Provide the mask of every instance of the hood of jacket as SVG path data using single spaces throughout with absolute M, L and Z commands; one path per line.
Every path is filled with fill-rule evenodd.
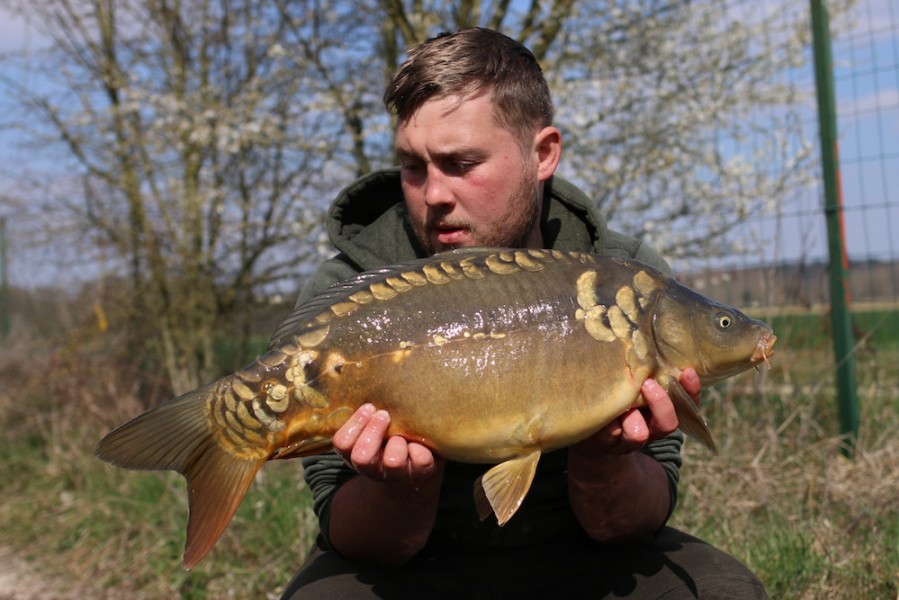
M 372 172 L 358 179 L 342 190 L 330 208 L 326 218 L 326 229 L 330 240 L 336 249 L 362 270 L 424 257 L 426 253 L 417 242 L 408 221 L 400 181 L 399 168 L 392 168 Z M 547 182 L 541 221 L 541 228 L 546 248 L 616 255 L 642 260 L 660 268 L 668 269 L 663 260 L 637 240 L 609 230 L 604 219 L 592 208 L 589 198 L 572 184 L 560 177 L 555 176 Z

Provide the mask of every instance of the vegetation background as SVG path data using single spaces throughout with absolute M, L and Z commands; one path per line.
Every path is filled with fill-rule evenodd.
M 566 140 L 565 174 L 585 187 L 616 227 L 643 237 L 666 253 L 692 285 L 773 323 L 780 339 L 771 369 L 739 377 L 706 391 L 703 408 L 722 450 L 716 457 L 688 443 L 675 524 L 737 555 L 761 576 L 773 598 L 897 598 L 899 587 L 899 252 L 866 253 L 853 270 L 855 350 L 862 420 L 855 457 L 844 457 L 838 435 L 826 294 L 821 294 L 821 257 L 810 250 L 814 232 L 790 217 L 820 218 L 814 119 L 808 119 L 811 91 L 799 75 L 810 64 L 808 10 L 796 3 L 673 0 L 516 2 L 358 0 L 337 2 L 209 0 L 183 4 L 167 0 L 0 0 L 0 8 L 26 22 L 36 41 L 0 60 L 6 160 L 0 168 L 3 247 L 2 342 L 0 349 L 0 561 L 31 570 L 43 583 L 34 598 L 275 598 L 303 559 L 316 528 L 296 461 L 267 465 L 213 553 L 190 573 L 180 570 L 187 507 L 183 479 L 174 474 L 122 472 L 93 459 L 93 447 L 104 433 L 133 415 L 242 364 L 260 352 L 323 249 L 320 220 L 327 203 L 353 175 L 391 164 L 391 124 L 378 103 L 384 80 L 408 46 L 438 31 L 475 23 L 501 28 L 534 49 L 552 83 Z M 835 34 L 851 37 L 852 17 L 880 0 L 830 2 Z M 867 214 L 894 218 L 896 201 L 885 194 Z M 899 155 L 880 145 L 880 169 L 892 172 Z M 892 98 L 877 114 L 899 115 L 898 92 Z M 772 228 L 784 235 L 773 245 L 762 236 Z M 891 18 L 888 32 L 899 40 L 899 19 Z M 850 238 L 875 237 L 849 227 Z M 809 211 L 798 197 L 819 202 Z M 890 179 L 879 174 L 884 195 Z

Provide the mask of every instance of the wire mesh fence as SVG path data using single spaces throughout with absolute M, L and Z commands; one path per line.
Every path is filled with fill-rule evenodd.
M 899 197 L 895 191 L 899 182 L 899 6 L 888 0 L 860 0 L 846 3 L 830 2 L 830 26 L 824 1 L 784 4 L 780 14 L 781 21 L 813 31 L 810 42 L 803 45 L 803 58 L 775 75 L 794 92 L 791 104 L 767 108 L 748 117 L 757 124 L 751 137 L 734 145 L 733 153 L 785 134 L 781 125 L 792 122 L 796 144 L 807 144 L 815 161 L 809 180 L 782 190 L 769 213 L 748 217 L 736 233 L 746 252 L 727 258 L 678 266 L 691 274 L 680 276 L 694 286 L 728 303 L 757 310 L 774 325 L 794 355 L 792 369 L 804 360 L 832 366 L 823 373 L 834 375 L 841 434 L 846 435 L 846 453 L 859 437 L 859 390 L 864 387 L 876 390 L 890 403 L 895 403 L 895 377 L 888 370 L 899 326 Z M 766 5 L 740 1 L 727 6 L 752 20 Z M 787 170 L 793 166 L 775 157 L 770 168 Z
M 837 7 L 832 14 L 832 50 L 844 228 L 849 287 L 853 306 L 899 306 L 899 110 L 899 5 L 889 0 L 862 0 Z M 828 246 L 820 165 L 808 185 L 785 191 L 770 214 L 749 216 L 736 234 L 745 251 L 725 259 L 680 261 L 675 267 L 696 286 L 725 301 L 742 306 L 788 306 L 800 309 L 826 305 L 829 298 L 827 278 Z M 790 109 L 772 108 L 751 116 L 758 123 L 753 135 L 734 147 L 736 151 L 748 151 L 773 136 L 784 135 L 781 124 L 792 121 L 805 134 L 801 143 L 812 144 L 811 153 L 817 161 L 821 154 L 817 131 L 814 67 L 809 43 L 800 66 L 783 69 L 779 76 L 783 84 L 795 90 L 798 101 Z M 798 2 L 779 5 L 783 22 L 810 28 L 810 3 Z M 742 0 L 722 4 L 723 9 L 752 20 L 767 4 Z M 771 168 L 786 168 L 774 161 Z

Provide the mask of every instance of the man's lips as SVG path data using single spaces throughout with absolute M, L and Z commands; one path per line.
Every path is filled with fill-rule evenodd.
M 439 244 L 454 244 L 460 242 L 469 232 L 469 228 L 462 224 L 457 224 L 436 222 L 428 224 L 431 235 L 435 237 Z
M 432 231 L 435 235 L 438 242 L 442 244 L 453 244 L 458 243 L 466 236 L 468 232 L 467 228 L 461 227 L 455 227 L 440 226 L 432 228 Z

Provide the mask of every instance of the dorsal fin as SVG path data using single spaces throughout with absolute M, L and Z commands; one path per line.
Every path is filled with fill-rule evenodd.
M 378 281 L 386 278 L 394 271 L 391 267 L 379 269 L 365 272 L 343 281 L 335 283 L 313 297 L 302 305 L 295 308 L 278 326 L 270 338 L 269 347 L 273 348 L 287 341 L 289 337 L 297 334 L 302 325 L 325 311 L 332 305 L 365 288 Z
M 511 250 L 504 248 L 494 248 L 478 247 L 476 248 L 462 248 L 436 254 L 430 257 L 413 260 L 369 270 L 334 284 L 312 297 L 309 301 L 298 307 L 280 323 L 270 338 L 269 347 L 274 347 L 288 341 L 290 337 L 298 333 L 304 324 L 327 310 L 331 306 L 358 292 L 366 289 L 373 284 L 409 271 L 420 271 L 424 266 L 445 260 L 460 261 L 469 257 L 477 257 Z

